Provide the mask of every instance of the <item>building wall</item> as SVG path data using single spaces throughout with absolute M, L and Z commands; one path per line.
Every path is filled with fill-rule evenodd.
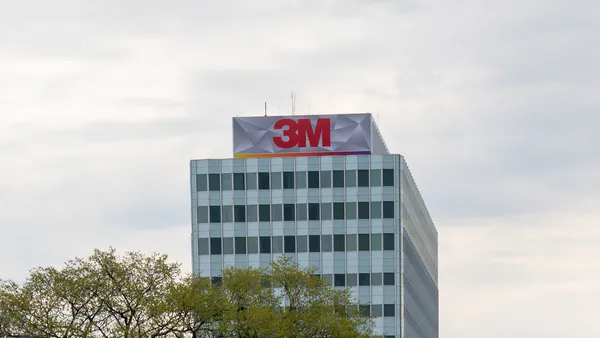
M 401 170 L 403 163 L 400 155 L 373 155 L 367 156 L 299 157 L 295 158 L 203 160 L 191 161 L 192 232 L 193 271 L 197 274 L 218 279 L 221 270 L 228 265 L 239 267 L 266 266 L 280 255 L 291 255 L 302 267 L 315 266 L 323 277 L 336 287 L 349 287 L 358 301 L 365 306 L 365 314 L 374 316 L 377 334 L 400 337 L 402 332 L 401 279 L 401 251 L 403 234 L 400 222 L 401 202 Z M 404 259 L 413 265 L 413 259 L 404 254 Z M 415 313 L 412 306 L 407 304 L 406 310 Z

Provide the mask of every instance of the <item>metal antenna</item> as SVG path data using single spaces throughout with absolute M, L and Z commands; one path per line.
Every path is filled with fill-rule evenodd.
M 295 115 L 295 104 L 296 96 L 294 91 L 291 92 L 292 108 L 292 115 Z
M 264 105 L 264 116 L 267 116 L 267 102 L 265 102 Z

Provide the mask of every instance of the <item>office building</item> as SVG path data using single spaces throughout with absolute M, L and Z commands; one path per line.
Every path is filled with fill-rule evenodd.
M 347 114 L 343 115 L 244 117 L 233 118 L 233 158 L 191 160 L 192 237 L 193 273 L 218 279 L 224 266 L 249 267 L 266 266 L 280 255 L 291 255 L 302 267 L 315 266 L 326 281 L 336 287 L 349 288 L 360 303 L 365 314 L 373 317 L 376 334 L 382 337 L 438 338 L 438 286 L 437 233 L 405 160 L 401 155 L 389 153 L 371 114 Z

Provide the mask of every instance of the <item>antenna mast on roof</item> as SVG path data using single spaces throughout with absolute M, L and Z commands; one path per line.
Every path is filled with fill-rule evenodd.
M 291 92 L 292 108 L 292 115 L 295 115 L 295 104 L 296 96 L 294 91 Z
M 264 116 L 267 116 L 267 102 L 265 102 L 264 105 Z

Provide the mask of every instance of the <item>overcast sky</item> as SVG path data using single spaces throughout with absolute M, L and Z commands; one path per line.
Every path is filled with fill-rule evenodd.
M 374 112 L 390 150 L 405 156 L 439 230 L 440 252 L 441 338 L 593 338 L 599 337 L 600 267 L 600 107 L 600 5 L 597 0 L 511 0 L 477 1 L 389 0 L 215 1 L 104 0 L 0 1 L 0 277 L 21 280 L 36 266 L 57 265 L 74 256 L 88 256 L 94 248 L 164 252 L 190 270 L 189 159 L 231 156 L 231 116 L 261 114 L 266 100 L 271 113 L 289 114 L 291 89 L 297 91 L 297 112 L 319 113 Z

